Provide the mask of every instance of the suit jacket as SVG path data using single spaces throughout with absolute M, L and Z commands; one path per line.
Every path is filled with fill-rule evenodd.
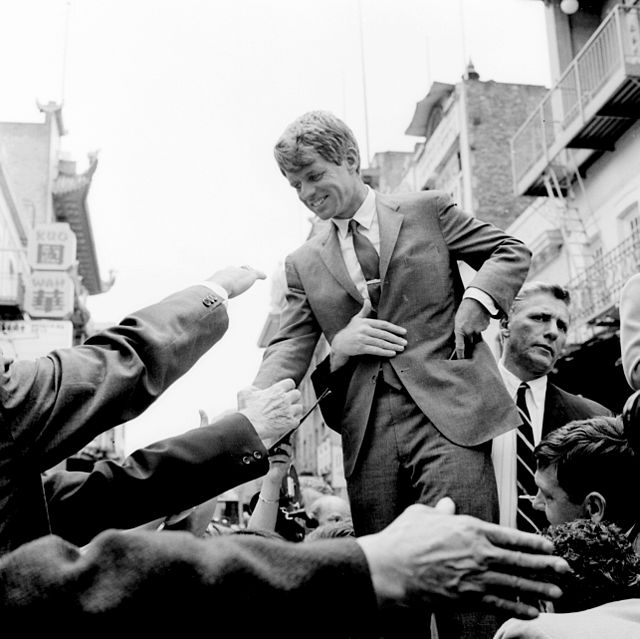
M 610 416 L 614 414 L 607 408 L 592 400 L 566 392 L 548 381 L 545 402 L 542 429 L 542 437 L 555 429 L 565 425 L 571 421 L 598 416 Z
M 264 475 L 268 470 L 268 454 L 250 422 L 243 415 L 236 413 L 222 418 L 216 422 L 152 444 L 133 453 L 121 465 L 111 461 L 98 461 L 91 472 L 56 471 L 44 479 L 45 494 L 53 533 L 75 544 L 84 545 L 99 533 L 109 528 L 129 529 L 160 517 L 192 508 L 234 487 Z
M 631 277 L 626 283 L 622 291 L 620 301 L 620 335 L 622 362 L 624 373 L 629 384 L 634 390 L 640 390 L 640 273 Z
M 129 316 L 118 325 L 92 336 L 81 346 L 58 350 L 35 360 L 19 360 L 7 367 L 0 367 L 0 386 L 0 553 L 30 540 L 51 532 L 41 474 L 77 451 L 99 434 L 140 414 L 166 389 L 192 366 L 226 331 L 228 320 L 225 305 L 204 286 L 193 286 Z
M 476 344 L 472 359 L 450 360 L 455 345 L 454 318 L 465 289 L 456 262 L 461 259 L 477 271 L 470 284 L 488 293 L 502 311 L 506 310 L 525 279 L 530 261 L 530 251 L 520 242 L 497 228 L 464 213 L 454 205 L 446 194 L 436 190 L 390 197 L 376 196 L 380 234 L 380 272 L 382 287 L 377 317 L 407 328 L 405 351 L 388 361 L 417 405 L 445 436 L 460 445 L 477 445 L 518 425 L 517 413 L 502 384 L 493 355 L 485 343 Z M 264 387 L 286 376 L 300 382 L 306 372 L 319 336 L 323 333 L 329 342 L 361 308 L 363 300 L 348 273 L 342 257 L 335 227 L 332 223 L 325 231 L 313 237 L 286 259 L 287 301 L 279 331 L 266 350 L 254 384 Z M 352 472 L 368 419 L 381 359 L 364 356 L 357 358 L 347 391 L 342 430 L 346 475 Z
M 243 637 L 274 633 L 283 638 L 303 636 L 307 638 L 363 636 L 376 637 L 377 604 L 366 559 L 355 539 L 335 539 L 299 544 L 271 540 L 251 535 L 225 535 L 204 540 L 182 532 L 108 532 L 100 535 L 82 551 L 57 537 L 49 536 L 30 543 L 0 558 L 0 616 L 7 627 L 19 627 L 25 634 L 45 627 L 54 636 L 85 637 L 88 629 L 99 628 L 100 632 L 121 633 L 123 628 L 144 628 L 145 634 L 170 637 L 172 633 L 206 629 L 215 636 Z M 318 614 L 318 601 L 327 604 L 331 614 Z

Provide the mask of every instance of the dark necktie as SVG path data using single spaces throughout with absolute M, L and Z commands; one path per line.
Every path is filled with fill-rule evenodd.
M 535 447 L 532 427 L 529 412 L 526 401 L 526 392 L 529 388 L 529 384 L 522 382 L 517 391 L 516 405 L 519 409 L 523 424 L 517 429 L 517 443 L 516 447 L 517 457 L 516 469 L 517 487 L 517 510 L 516 525 L 519 530 L 530 532 L 538 532 L 547 526 L 547 522 L 543 512 L 534 509 L 532 498 L 538 493 L 534 478 L 536 467 L 533 451 Z
M 349 223 L 349 229 L 352 235 L 355 252 L 366 282 L 369 296 L 373 311 L 377 311 L 381 287 L 379 271 L 379 257 L 377 252 L 370 240 L 359 231 L 359 223 L 355 220 L 351 219 Z

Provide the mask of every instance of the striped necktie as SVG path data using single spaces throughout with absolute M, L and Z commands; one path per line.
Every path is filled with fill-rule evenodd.
M 366 282 L 367 288 L 373 311 L 377 312 L 381 286 L 379 271 L 379 257 L 375 248 L 369 239 L 359 231 L 360 224 L 352 218 L 349 222 L 349 229 L 352 236 L 355 252 Z
M 538 493 L 534 478 L 536 467 L 533 451 L 535 447 L 530 415 L 526 401 L 526 393 L 529 388 L 528 384 L 524 382 L 518 387 L 516 401 L 523 423 L 517 430 L 517 443 L 516 447 L 517 459 L 516 468 L 517 490 L 517 508 L 516 525 L 519 530 L 537 533 L 548 525 L 544 513 L 533 508 L 533 497 Z

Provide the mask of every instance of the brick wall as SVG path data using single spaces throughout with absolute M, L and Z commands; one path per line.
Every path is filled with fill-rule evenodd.
M 471 170 L 472 191 L 474 200 L 474 210 L 477 217 L 504 229 L 531 203 L 532 198 L 513 195 L 510 147 L 510 139 L 546 93 L 546 88 L 541 86 L 498 83 L 493 81 L 468 80 L 464 80 L 466 96 Z

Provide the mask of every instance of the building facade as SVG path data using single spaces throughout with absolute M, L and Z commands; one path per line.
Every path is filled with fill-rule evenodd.
M 511 140 L 513 193 L 536 198 L 508 230 L 528 244 L 534 253 L 530 279 L 551 281 L 568 286 L 573 298 L 572 327 L 565 356 L 558 363 L 556 375 L 561 386 L 594 399 L 619 412 L 630 391 L 622 374 L 620 359 L 618 303 L 620 290 L 629 277 L 640 270 L 640 44 L 640 4 L 636 1 L 619 3 L 603 0 L 593 0 L 568 3 L 545 1 L 549 53 L 553 82 L 551 88 L 530 112 Z
M 90 154 L 87 171 L 77 173 L 76 164 L 61 151 L 61 139 L 66 134 L 60 104 L 37 105 L 44 117 L 44 122 L 0 122 L 0 347 L 8 356 L 31 358 L 47 354 L 52 349 L 80 344 L 91 333 L 90 316 L 86 306 L 86 296 L 106 292 L 112 283 L 101 280 L 87 201 L 88 194 L 97 165 L 97 157 Z M 123 435 L 115 430 L 101 436 L 67 464 L 78 467 L 102 457 L 123 458 Z

